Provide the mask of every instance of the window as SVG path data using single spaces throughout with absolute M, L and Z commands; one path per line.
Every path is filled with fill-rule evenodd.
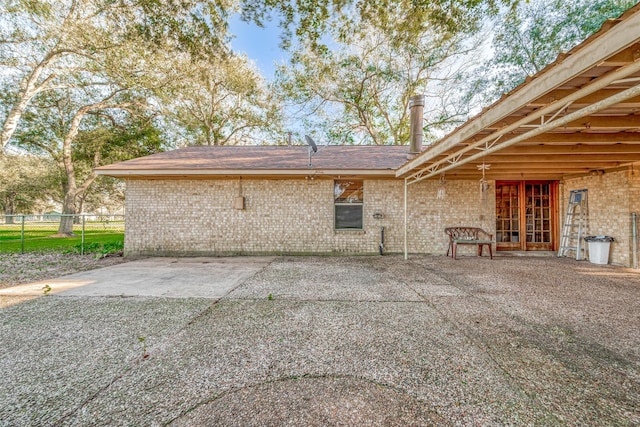
M 336 230 L 363 230 L 363 181 L 336 180 L 334 183 L 334 221 Z

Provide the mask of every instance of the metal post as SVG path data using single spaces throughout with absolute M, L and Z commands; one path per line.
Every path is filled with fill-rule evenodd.
M 407 178 L 405 178 L 404 183 L 404 259 L 407 260 L 408 258 L 407 236 L 407 196 L 408 192 L 407 189 L 408 185 L 407 182 Z
M 579 261 L 583 259 L 581 256 L 582 246 L 582 241 L 581 243 L 582 237 L 582 219 L 581 217 L 578 221 L 578 231 L 577 235 L 576 254 L 576 260 Z M 580 214 L 582 218 L 582 210 L 580 207 Z
M 637 232 L 637 214 L 636 212 L 632 212 L 632 236 L 633 244 L 632 242 L 633 252 L 633 269 L 638 269 L 638 248 L 637 241 L 638 237 Z
M 23 215 L 21 215 L 21 253 L 24 254 L 25 250 L 25 216 Z
M 81 255 L 84 255 L 85 237 L 85 216 L 83 213 L 82 218 L 82 224 L 81 243 Z

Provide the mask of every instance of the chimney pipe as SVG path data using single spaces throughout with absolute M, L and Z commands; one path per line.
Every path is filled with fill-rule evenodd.
M 409 154 L 418 154 L 421 152 L 423 139 L 423 113 L 425 102 L 425 95 L 415 95 L 410 98 L 409 106 L 410 110 L 410 147 Z

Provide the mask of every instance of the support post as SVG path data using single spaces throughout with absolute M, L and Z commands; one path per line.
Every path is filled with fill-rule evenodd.
M 638 238 L 637 229 L 637 213 L 632 211 L 632 249 L 633 259 L 632 263 L 633 269 L 638 269 L 638 247 L 637 242 Z
M 21 253 L 24 254 L 25 250 L 25 214 L 21 215 Z
M 85 216 L 83 213 L 82 218 L 82 224 L 81 243 L 81 255 L 84 255 L 85 243 Z
M 407 206 L 408 186 L 408 182 L 406 177 L 404 180 L 404 259 L 408 261 L 408 256 L 407 235 Z

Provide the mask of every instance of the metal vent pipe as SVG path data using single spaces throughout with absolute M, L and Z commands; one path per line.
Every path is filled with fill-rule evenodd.
M 410 145 L 409 154 L 418 154 L 421 152 L 424 133 L 423 128 L 423 114 L 425 102 L 425 95 L 415 95 L 410 98 L 409 106 L 410 110 Z

